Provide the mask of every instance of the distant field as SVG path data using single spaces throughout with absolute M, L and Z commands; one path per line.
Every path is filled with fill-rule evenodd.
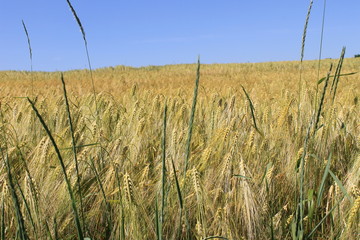
M 230 94 L 240 90 L 239 84 L 244 85 L 250 91 L 254 90 L 266 94 L 261 96 L 261 98 L 267 95 L 274 96 L 274 94 L 279 94 L 285 89 L 292 94 L 298 91 L 299 71 L 299 62 L 268 62 L 264 63 L 222 64 L 201 65 L 201 86 L 207 91 Z M 95 86 L 97 91 L 117 95 L 121 95 L 125 91 L 132 88 L 134 84 L 139 85 L 139 91 L 145 91 L 150 90 L 154 93 L 171 94 L 175 94 L 180 90 L 192 94 L 193 87 L 196 74 L 196 65 L 185 64 L 183 65 L 149 66 L 149 67 L 136 68 L 121 66 L 99 69 L 94 71 Z M 4 93 L 11 95 L 24 94 L 31 90 L 31 79 L 35 79 L 35 93 L 45 95 L 49 90 L 53 90 L 61 92 L 60 72 L 37 72 L 32 75 L 28 72 L 20 72 L 12 71 L 8 72 L 0 71 L 0 86 Z M 64 73 L 65 78 L 69 91 L 73 91 L 78 95 L 92 93 L 88 70 L 75 70 Z M 305 61 L 303 65 L 303 83 L 312 88 L 307 90 L 312 91 L 316 88 L 316 84 L 318 75 L 318 61 Z M 342 72 L 356 72 L 360 70 L 360 58 L 349 58 L 344 60 L 344 63 Z M 359 85 L 359 75 L 342 78 L 342 82 L 340 91 L 345 91 Z M 320 77 L 325 77 L 331 63 L 337 64 L 337 59 L 327 59 L 321 61 Z M 256 94 L 252 97 L 256 98 L 261 94 Z M 230 93 L 229 87 L 233 88 Z M 205 94 L 200 94 L 200 97 Z
M 96 94 L 95 103 L 89 70 L 64 71 L 73 129 L 70 128 L 60 73 L 0 71 L 1 158 L 0 187 L 2 191 L 0 201 L 1 239 L 19 239 L 19 226 L 24 226 L 29 239 L 75 239 L 77 234 L 69 192 L 58 156 L 48 136 L 26 97 L 30 97 L 47 125 L 60 151 L 74 197 L 73 201 L 78 211 L 81 228 L 86 236 L 92 239 L 167 239 L 205 239 L 213 235 L 225 239 L 290 239 L 297 224 L 303 224 L 304 235 L 310 235 L 316 239 L 355 239 L 359 237 L 360 221 L 360 74 L 341 76 L 337 84 L 333 82 L 338 59 L 322 60 L 318 73 L 318 61 L 304 61 L 300 80 L 300 62 L 283 62 L 201 65 L 199 86 L 193 125 L 191 119 L 197 65 L 174 65 L 134 68 L 121 66 L 93 71 Z M 360 71 L 360 58 L 346 58 L 343 63 L 342 74 Z M 325 81 L 317 85 L 318 80 L 326 76 L 331 63 L 335 64 L 324 93 Z M 76 151 L 71 150 L 73 143 L 77 146 Z M 166 119 L 164 115 L 165 103 L 167 107 Z M 186 170 L 186 156 L 189 157 Z

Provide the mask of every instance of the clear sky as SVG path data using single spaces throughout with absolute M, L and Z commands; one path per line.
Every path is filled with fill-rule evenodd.
M 71 0 L 85 29 L 93 68 L 121 65 L 136 66 L 194 63 L 200 54 L 202 63 L 229 63 L 295 60 L 300 58 L 301 39 L 309 0 L 181 0 L 121 0 L 96 1 L 92 0 Z M 0 70 L 30 70 L 30 63 L 26 37 L 23 30 L 21 19 L 25 21 L 30 36 L 33 52 L 33 70 L 51 71 L 58 70 L 80 69 L 88 67 L 82 36 L 65 0 L 12 0 L 0 2 Z M 347 47 L 347 58 L 360 52 L 360 0 L 328 0 L 327 3 L 323 50 L 323 57 L 338 58 L 343 46 Z M 309 24 L 305 53 L 305 59 L 316 59 L 319 54 L 322 15 L 324 0 L 315 0 Z

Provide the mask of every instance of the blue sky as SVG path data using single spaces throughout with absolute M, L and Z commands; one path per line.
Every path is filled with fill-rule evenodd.
M 254 0 L 250 1 L 232 0 L 215 1 L 211 0 L 157 0 L 119 1 L 71 0 L 85 28 L 93 68 L 121 65 L 137 66 L 194 63 L 200 54 L 202 63 L 229 63 L 298 60 L 300 56 L 301 39 L 309 0 Z M 25 21 L 31 40 L 33 52 L 33 70 L 51 71 L 87 68 L 87 61 L 81 33 L 67 5 L 66 0 L 51 1 L 47 0 L 14 0 L 0 2 L 0 70 L 30 70 L 30 63 L 26 37 L 20 20 Z M 323 50 L 323 57 L 338 58 L 343 46 L 347 47 L 347 58 L 360 52 L 360 0 L 339 1 L 328 0 L 327 3 Z M 305 59 L 316 59 L 319 53 L 323 0 L 315 0 L 309 24 L 305 53 Z

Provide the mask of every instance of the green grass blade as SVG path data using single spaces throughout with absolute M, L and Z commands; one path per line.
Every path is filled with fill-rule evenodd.
M 190 158 L 191 150 L 191 143 L 193 127 L 194 120 L 197 101 L 198 90 L 200 77 L 200 57 L 198 57 L 197 68 L 197 74 L 196 78 L 192 105 L 188 131 L 188 136 L 186 144 L 185 160 L 184 167 L 184 181 L 183 188 L 185 192 L 186 186 L 186 175 L 188 167 L 188 162 Z M 186 210 L 185 209 L 184 214 L 186 229 L 186 234 L 188 238 L 190 234 L 190 229 L 189 222 L 188 222 Z M 185 206 L 185 199 L 183 199 L 183 207 Z M 182 212 L 183 208 L 181 208 L 181 214 Z
M 47 126 L 41 115 L 38 111 L 33 102 L 28 98 L 28 101 L 47 134 L 54 148 L 60 164 L 64 177 L 71 202 L 72 210 L 73 208 L 74 218 L 75 222 L 79 239 L 83 239 L 83 234 L 79 217 L 77 208 L 76 203 L 69 179 L 67 175 L 66 168 L 62 157 L 59 149 L 57 145 L 55 140 L 52 135 L 51 132 Z
M 23 216 L 21 210 L 19 199 L 16 192 L 14 181 L 12 174 L 11 165 L 9 160 L 8 151 L 8 144 L 7 146 L 8 141 L 5 129 L 5 121 L 1 110 L 0 112 L 1 123 L 2 125 L 0 139 L 4 146 L 1 145 L 0 148 L 1 156 L 4 162 L 4 167 L 5 165 L 9 189 L 14 206 L 15 213 L 15 217 L 17 221 L 17 226 L 18 230 L 17 233 L 21 235 L 19 236 L 21 240 L 25 240 L 29 239 L 26 230 L 26 228 Z M 0 102 L 0 106 L 1 108 L 1 104 Z
M 92 144 L 87 144 L 75 146 L 76 150 L 77 149 L 86 147 L 99 145 L 99 143 L 90 143 Z M 60 148 L 60 150 L 73 150 L 73 145 L 72 147 Z
M 342 76 L 349 76 L 357 74 L 359 72 L 350 72 L 352 73 L 347 73 L 338 75 L 339 77 Z M 321 84 L 324 80 L 326 80 L 327 77 L 325 77 L 321 78 L 320 80 L 318 80 L 317 84 Z M 330 78 L 332 78 L 336 75 L 330 75 Z
M 125 240 L 125 223 L 124 208 L 122 200 L 121 187 L 121 182 L 119 174 L 118 167 L 115 166 L 115 176 L 117 184 L 118 190 L 118 195 L 120 206 L 120 214 L 121 218 L 119 226 L 120 234 L 120 240 Z
M 111 232 L 112 228 L 112 220 L 111 207 L 109 202 L 107 199 L 107 197 L 102 183 L 98 172 L 95 166 L 95 164 L 92 158 L 90 156 L 90 167 L 92 170 L 94 174 L 96 179 L 102 196 L 106 207 L 106 217 L 107 223 L 105 235 L 105 239 L 109 239 L 110 237 Z
M 81 178 L 80 174 L 78 161 L 77 156 L 76 142 L 75 140 L 74 131 L 70 109 L 70 108 L 67 95 L 66 86 L 63 75 L 61 72 L 61 80 L 63 88 L 63 92 L 65 101 L 66 109 L 69 125 L 71 135 L 72 145 L 73 156 L 74 160 L 76 173 L 77 177 L 77 184 L 79 196 L 80 204 L 80 214 L 82 222 L 83 230 L 85 234 L 85 224 L 86 226 L 84 215 L 83 203 L 83 199 L 81 185 Z
M 16 218 L 18 225 L 18 233 L 20 234 L 20 238 L 21 240 L 25 240 L 29 239 L 26 230 L 24 219 L 21 210 L 19 199 L 16 192 L 14 183 L 11 171 L 11 166 L 9 162 L 8 155 L 6 152 L 4 156 L 4 153 L 2 148 L 1 151 L 3 160 L 4 159 L 6 167 L 7 172 L 8 182 L 14 206 Z
M 211 236 L 203 238 L 203 240 L 214 239 L 219 239 L 228 240 L 228 238 L 220 236 Z
M 313 119 L 311 119 L 307 131 L 306 138 L 305 136 L 303 147 L 304 151 L 301 158 L 300 164 L 299 185 L 299 200 L 297 205 L 296 216 L 296 230 L 297 236 L 296 234 L 297 239 L 301 239 L 303 238 L 304 230 L 303 224 L 304 212 L 304 205 L 303 207 L 304 199 L 304 192 L 305 164 L 305 158 L 307 153 L 308 143 L 310 136 L 310 132 L 312 127 L 313 121 Z
M 59 238 L 58 227 L 56 219 L 56 218 L 55 216 L 53 220 L 54 232 L 54 236 L 55 240 L 58 240 Z
M 183 201 L 182 197 L 181 190 L 177 175 L 174 162 L 173 159 L 171 159 L 172 167 L 173 172 L 176 186 L 178 197 L 179 203 L 181 210 L 183 207 Z
M 263 136 L 262 132 L 259 129 L 257 125 L 255 114 L 255 109 L 251 99 L 249 95 L 243 86 L 241 84 L 242 89 L 245 94 L 248 101 L 249 101 L 250 111 L 251 109 L 251 114 L 255 130 L 262 136 Z
M 61 81 L 62 83 L 64 96 L 69 125 L 71 135 L 72 145 L 73 154 L 76 172 L 77 178 L 77 184 L 80 202 L 80 213 L 83 226 L 85 226 L 85 223 L 83 205 L 83 200 L 81 185 L 81 178 L 79 170 L 79 166 L 77 156 L 76 142 L 75 140 L 74 131 L 70 109 L 70 108 L 67 95 L 66 86 L 64 79 L 63 74 L 61 74 Z M 85 227 L 83 229 L 84 233 L 85 231 Z
M 315 232 L 321 225 L 326 219 L 328 217 L 332 214 L 332 213 L 342 201 L 343 200 L 345 196 L 343 196 L 333 207 L 320 221 L 312 230 L 306 237 L 306 239 L 310 239 Z
M 45 223 L 44 223 L 47 234 L 47 236 L 49 240 L 53 240 L 53 239 L 49 226 L 47 221 L 45 219 Z
M 266 168 L 261 178 L 260 184 L 262 184 L 263 183 L 265 179 L 267 174 L 273 165 L 273 163 L 271 162 L 267 164 L 266 167 Z
M 6 229 L 5 222 L 5 211 L 4 196 L 4 192 L 2 192 L 2 197 L 1 218 L 1 240 L 5 240 L 5 233 Z
M 235 174 L 232 176 L 242 178 L 249 180 L 252 180 L 250 179 L 252 178 L 241 175 Z
M 325 183 L 326 179 L 329 173 L 331 162 L 332 153 L 330 153 L 325 169 L 320 186 L 319 187 L 317 201 L 317 207 L 319 207 L 321 203 L 322 199 L 323 191 L 324 193 Z
M 158 199 L 156 196 L 155 203 L 155 219 L 157 240 L 161 240 L 160 220 L 159 216 L 158 203 Z
M 343 193 L 345 197 L 347 197 L 351 203 L 353 203 L 353 199 L 352 199 L 343 185 L 336 175 L 329 169 L 329 172 L 332 177 Z
M 171 159 L 172 168 L 174 176 L 175 182 L 177 193 L 180 209 L 180 217 L 178 231 L 177 236 L 180 237 L 181 232 L 182 220 L 183 206 L 183 202 L 181 190 L 177 175 L 175 165 L 173 159 Z
M 20 193 L 20 195 L 24 203 L 27 214 L 28 214 L 31 225 L 32 225 L 35 236 L 35 239 L 38 239 L 37 236 L 36 228 L 32 215 L 29 205 L 21 188 L 17 180 L 15 178 L 15 181 Z

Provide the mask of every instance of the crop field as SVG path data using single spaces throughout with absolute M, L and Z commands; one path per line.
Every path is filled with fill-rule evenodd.
M 60 72 L 0 72 L 0 137 L 1 141 L 0 204 L 0 239 L 75 239 L 81 236 L 90 239 L 293 239 L 297 237 L 320 239 L 355 239 L 359 237 L 360 221 L 360 102 L 360 74 L 345 75 L 359 71 L 360 58 L 344 58 L 341 73 L 337 69 L 339 59 L 324 59 L 319 69 L 318 61 L 289 62 L 250 63 L 246 64 L 174 65 L 135 68 L 120 66 L 92 71 L 82 70 L 63 72 L 65 86 Z M 91 77 L 96 85 L 92 89 Z

